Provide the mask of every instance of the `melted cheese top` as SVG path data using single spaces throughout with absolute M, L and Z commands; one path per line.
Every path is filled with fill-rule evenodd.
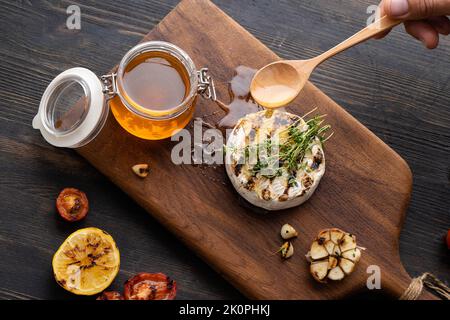
M 265 201 L 275 201 L 284 202 L 299 197 L 306 196 L 310 190 L 318 183 L 325 170 L 325 162 L 322 144 L 318 138 L 314 139 L 303 158 L 298 164 L 296 171 L 290 171 L 277 160 L 272 159 L 276 170 L 263 171 L 254 169 L 258 158 L 256 150 L 261 150 L 261 146 L 269 140 L 278 142 L 271 145 L 281 145 L 288 134 L 286 129 L 295 121 L 299 121 L 298 127 L 302 131 L 308 130 L 308 125 L 298 116 L 287 112 L 275 110 L 276 111 L 263 111 L 250 114 L 241 119 L 233 131 L 227 143 L 227 165 L 231 166 L 233 177 L 229 176 L 238 188 L 246 191 L 255 193 L 258 198 Z M 275 149 L 272 154 L 277 154 Z

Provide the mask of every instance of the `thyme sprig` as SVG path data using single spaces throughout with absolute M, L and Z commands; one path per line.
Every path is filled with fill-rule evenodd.
M 329 125 L 323 125 L 325 115 L 318 115 L 307 121 L 303 125 L 300 119 L 296 121 L 287 128 L 288 133 L 286 141 L 282 142 L 279 148 L 280 152 L 279 156 L 290 172 L 297 170 L 299 164 L 302 162 L 305 155 L 311 148 L 316 138 L 318 138 L 322 144 L 332 136 L 325 137 L 325 133 L 332 127 Z M 301 129 L 306 128 L 306 131 Z

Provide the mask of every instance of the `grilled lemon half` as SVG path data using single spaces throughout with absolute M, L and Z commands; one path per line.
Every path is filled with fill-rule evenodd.
M 63 243 L 54 255 L 52 263 L 55 278 L 59 285 L 68 291 L 78 295 L 94 295 L 100 293 L 110 285 L 118 273 L 120 265 L 120 256 L 119 251 L 112 237 L 104 231 L 97 228 L 90 227 L 78 230 L 70 235 Z

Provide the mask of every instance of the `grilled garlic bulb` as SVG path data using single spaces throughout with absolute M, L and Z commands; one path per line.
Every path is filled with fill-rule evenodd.
M 313 277 L 320 282 L 326 282 L 327 279 L 334 280 L 341 280 L 352 273 L 361 255 L 361 250 L 356 244 L 356 237 L 353 235 L 336 228 L 330 228 L 321 231 L 313 242 L 307 256 L 311 262 L 310 271 Z
M 284 224 L 281 229 L 281 231 L 280 233 L 282 238 L 286 240 L 299 236 L 296 230 L 289 224 Z

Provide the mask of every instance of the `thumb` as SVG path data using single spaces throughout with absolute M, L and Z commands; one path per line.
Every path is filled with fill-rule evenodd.
M 384 0 L 383 5 L 383 10 L 387 15 L 391 17 L 404 19 L 411 20 L 415 20 L 422 19 L 435 16 L 450 15 L 450 0 Z

